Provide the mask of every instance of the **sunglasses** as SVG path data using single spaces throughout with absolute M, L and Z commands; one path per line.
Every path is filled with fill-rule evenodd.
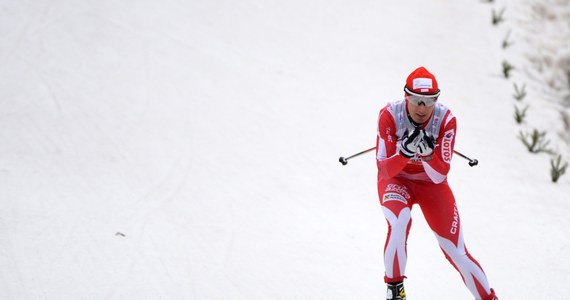
M 406 94 L 406 99 L 413 104 L 417 106 L 419 106 L 422 102 L 426 107 L 430 107 L 434 106 L 436 102 L 438 97 L 436 96 L 429 95 L 424 96 L 416 95 Z

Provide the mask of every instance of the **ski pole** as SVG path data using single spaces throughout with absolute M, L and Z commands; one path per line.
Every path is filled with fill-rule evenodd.
M 454 154 L 455 153 L 461 157 L 464 158 L 469 161 L 468 165 L 472 167 L 478 165 L 478 160 L 476 159 L 472 159 L 463 154 L 459 152 L 454 150 Z
M 345 157 L 341 157 L 340 156 L 339 161 L 342 165 L 346 165 L 347 164 L 349 159 L 353 158 L 366 153 L 372 151 L 376 149 L 376 147 L 373 147 L 355 154 L 350 156 L 346 158 Z
M 340 156 L 339 161 L 342 165 L 346 165 L 347 164 L 349 159 L 356 157 L 369 152 L 376 149 L 376 147 L 373 147 L 357 153 L 345 158 L 345 157 Z M 454 149 L 454 153 L 458 154 L 461 157 L 469 161 L 468 165 L 472 167 L 478 165 L 478 160 L 476 159 L 472 159 L 461 153 L 455 150 Z

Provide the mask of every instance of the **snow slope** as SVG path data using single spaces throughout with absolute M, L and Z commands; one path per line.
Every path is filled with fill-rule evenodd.
M 382 299 L 385 292 L 381 259 L 386 227 L 376 195 L 374 154 L 361 157 L 342 167 L 337 158 L 374 146 L 378 110 L 388 102 L 401 97 L 404 79 L 412 69 L 422 64 L 437 75 L 443 93 L 440 99 L 455 112 L 459 128 L 456 149 L 479 160 L 481 165 L 471 169 L 461 157 L 455 157 L 449 179 L 456 196 L 469 249 L 483 266 L 501 299 L 558 298 L 568 278 L 570 238 L 564 229 L 569 227 L 568 174 L 557 184 L 550 183 L 547 155 L 530 155 L 516 137 L 521 127 L 513 122 L 512 82 L 501 77 L 500 63 L 508 55 L 520 64 L 525 63 L 523 42 L 506 51 L 499 46 L 509 26 L 517 29 L 531 2 L 498 1 L 492 4 L 475 1 L 312 1 L 175 1 L 0 1 L 0 295 L 0 299 Z M 457 273 L 445 260 L 417 207 L 410 239 L 407 290 L 409 299 L 472 299 Z M 528 93 L 536 112 L 529 127 L 550 125 L 556 109 L 538 97 L 541 88 L 538 83 Z M 490 25 L 491 8 L 514 7 L 506 23 L 496 28 Z M 528 80 L 520 71 L 513 80 Z M 524 38 L 524 28 L 513 37 Z

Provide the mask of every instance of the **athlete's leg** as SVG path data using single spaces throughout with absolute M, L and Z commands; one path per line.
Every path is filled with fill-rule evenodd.
M 412 204 L 411 194 L 407 186 L 401 181 L 397 179 L 391 179 L 387 180 L 382 180 L 378 182 L 378 193 L 383 212 L 388 224 L 388 232 L 384 249 L 385 277 L 385 282 L 390 283 L 401 282 L 405 277 L 405 269 L 407 260 L 406 245 L 408 235 L 411 224 L 411 210 Z
M 468 252 L 464 242 L 461 227 L 460 219 L 453 194 L 446 182 L 439 184 L 426 184 L 421 186 L 421 190 L 416 191 L 419 196 L 417 202 L 420 206 L 428 224 L 435 234 L 442 250 L 449 261 L 458 271 L 461 275 L 465 284 L 476 299 L 486 299 L 493 293 L 490 287 L 486 276 L 480 265 Z

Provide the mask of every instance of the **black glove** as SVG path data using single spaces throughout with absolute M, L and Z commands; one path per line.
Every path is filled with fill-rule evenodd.
M 416 127 L 413 132 L 408 137 L 408 131 L 405 132 L 400 142 L 400 153 L 404 156 L 408 158 L 415 156 L 419 145 L 423 140 L 423 131 Z
M 423 130 L 422 131 L 422 139 L 418 145 L 416 151 L 416 153 L 420 155 L 421 156 L 428 156 L 432 154 L 434 150 L 435 146 L 435 143 L 434 138 Z

